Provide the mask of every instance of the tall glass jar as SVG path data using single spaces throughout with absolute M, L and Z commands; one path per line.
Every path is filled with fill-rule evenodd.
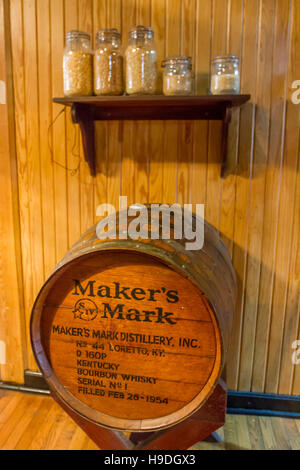
M 94 91 L 96 95 L 120 95 L 123 91 L 123 58 L 121 52 L 121 37 L 120 32 L 116 29 L 108 29 L 104 30 L 98 30 L 96 37 L 96 47 L 94 55 Z
M 239 94 L 240 90 L 240 82 L 239 59 L 237 56 L 231 55 L 216 56 L 212 62 L 211 79 L 211 85 L 210 89 L 212 94 Z
M 155 94 L 157 91 L 157 81 L 158 77 L 157 66 L 157 54 L 154 42 L 154 34 L 152 28 L 143 26 L 136 26 L 130 30 L 128 45 L 125 52 L 126 70 L 126 94 Z
M 63 59 L 63 68 L 64 94 L 67 96 L 75 96 L 92 95 L 92 52 L 90 40 L 90 36 L 87 32 L 73 30 L 66 34 L 66 44 Z
M 193 91 L 193 77 L 191 57 L 183 56 L 174 56 L 172 57 L 168 57 L 162 62 L 163 72 L 163 91 L 164 95 L 170 96 L 175 95 L 191 95 Z

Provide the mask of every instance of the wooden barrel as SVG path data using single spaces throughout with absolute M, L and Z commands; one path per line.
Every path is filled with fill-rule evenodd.
M 236 294 L 236 278 L 228 252 L 215 229 L 205 222 L 204 247 L 199 251 L 186 250 L 186 239 L 116 239 L 100 240 L 96 233 L 96 225 L 83 235 L 67 254 L 41 289 L 33 307 L 31 321 L 31 339 L 35 358 L 53 393 L 72 410 L 91 421 L 113 429 L 136 431 L 149 431 L 161 429 L 178 423 L 201 407 L 213 391 L 218 381 L 225 361 Z

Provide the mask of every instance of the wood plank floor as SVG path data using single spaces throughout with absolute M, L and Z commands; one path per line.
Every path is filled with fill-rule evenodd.
M 98 448 L 50 397 L 0 390 L 0 450 L 97 450 Z M 284 449 L 300 450 L 300 420 L 272 417 L 262 417 L 239 415 L 227 415 L 225 426 L 219 432 L 223 439 L 220 443 L 201 442 L 192 447 L 193 450 L 213 449 L 217 450 L 264 449 Z

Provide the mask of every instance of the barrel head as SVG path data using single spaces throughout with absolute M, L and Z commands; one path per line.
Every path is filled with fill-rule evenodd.
M 110 250 L 90 253 L 74 259 L 55 272 L 42 289 L 37 299 L 33 310 L 31 330 L 33 350 L 40 367 L 53 392 L 75 412 L 94 422 L 115 429 L 135 431 L 150 431 L 170 426 L 181 421 L 201 407 L 213 391 L 221 372 L 222 354 L 221 336 L 214 312 L 206 296 L 191 280 L 153 256 L 122 250 Z

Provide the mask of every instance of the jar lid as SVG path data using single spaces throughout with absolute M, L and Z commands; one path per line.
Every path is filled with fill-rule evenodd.
M 96 39 L 99 40 L 112 39 L 110 38 L 116 39 L 120 39 L 121 37 L 121 35 L 119 31 L 115 28 L 110 28 L 112 29 L 101 29 L 97 31 L 96 35 Z
M 141 25 L 138 25 L 130 29 L 129 36 L 131 38 L 135 38 L 133 39 L 140 38 L 146 38 L 150 39 L 154 37 L 154 33 L 152 28 L 150 27 L 145 26 Z
M 239 61 L 239 57 L 235 55 L 226 54 L 224 55 L 215 56 L 212 61 L 212 62 L 227 61 L 225 60 Z
M 70 39 L 83 38 L 90 40 L 91 38 L 90 34 L 84 31 L 76 30 L 72 30 L 66 33 L 66 39 Z
M 171 65 L 184 64 L 188 66 L 190 68 L 192 68 L 192 57 L 188 56 L 184 56 L 182 55 L 180 56 L 169 56 L 164 59 L 161 64 L 162 67 L 165 67 L 167 65 Z

